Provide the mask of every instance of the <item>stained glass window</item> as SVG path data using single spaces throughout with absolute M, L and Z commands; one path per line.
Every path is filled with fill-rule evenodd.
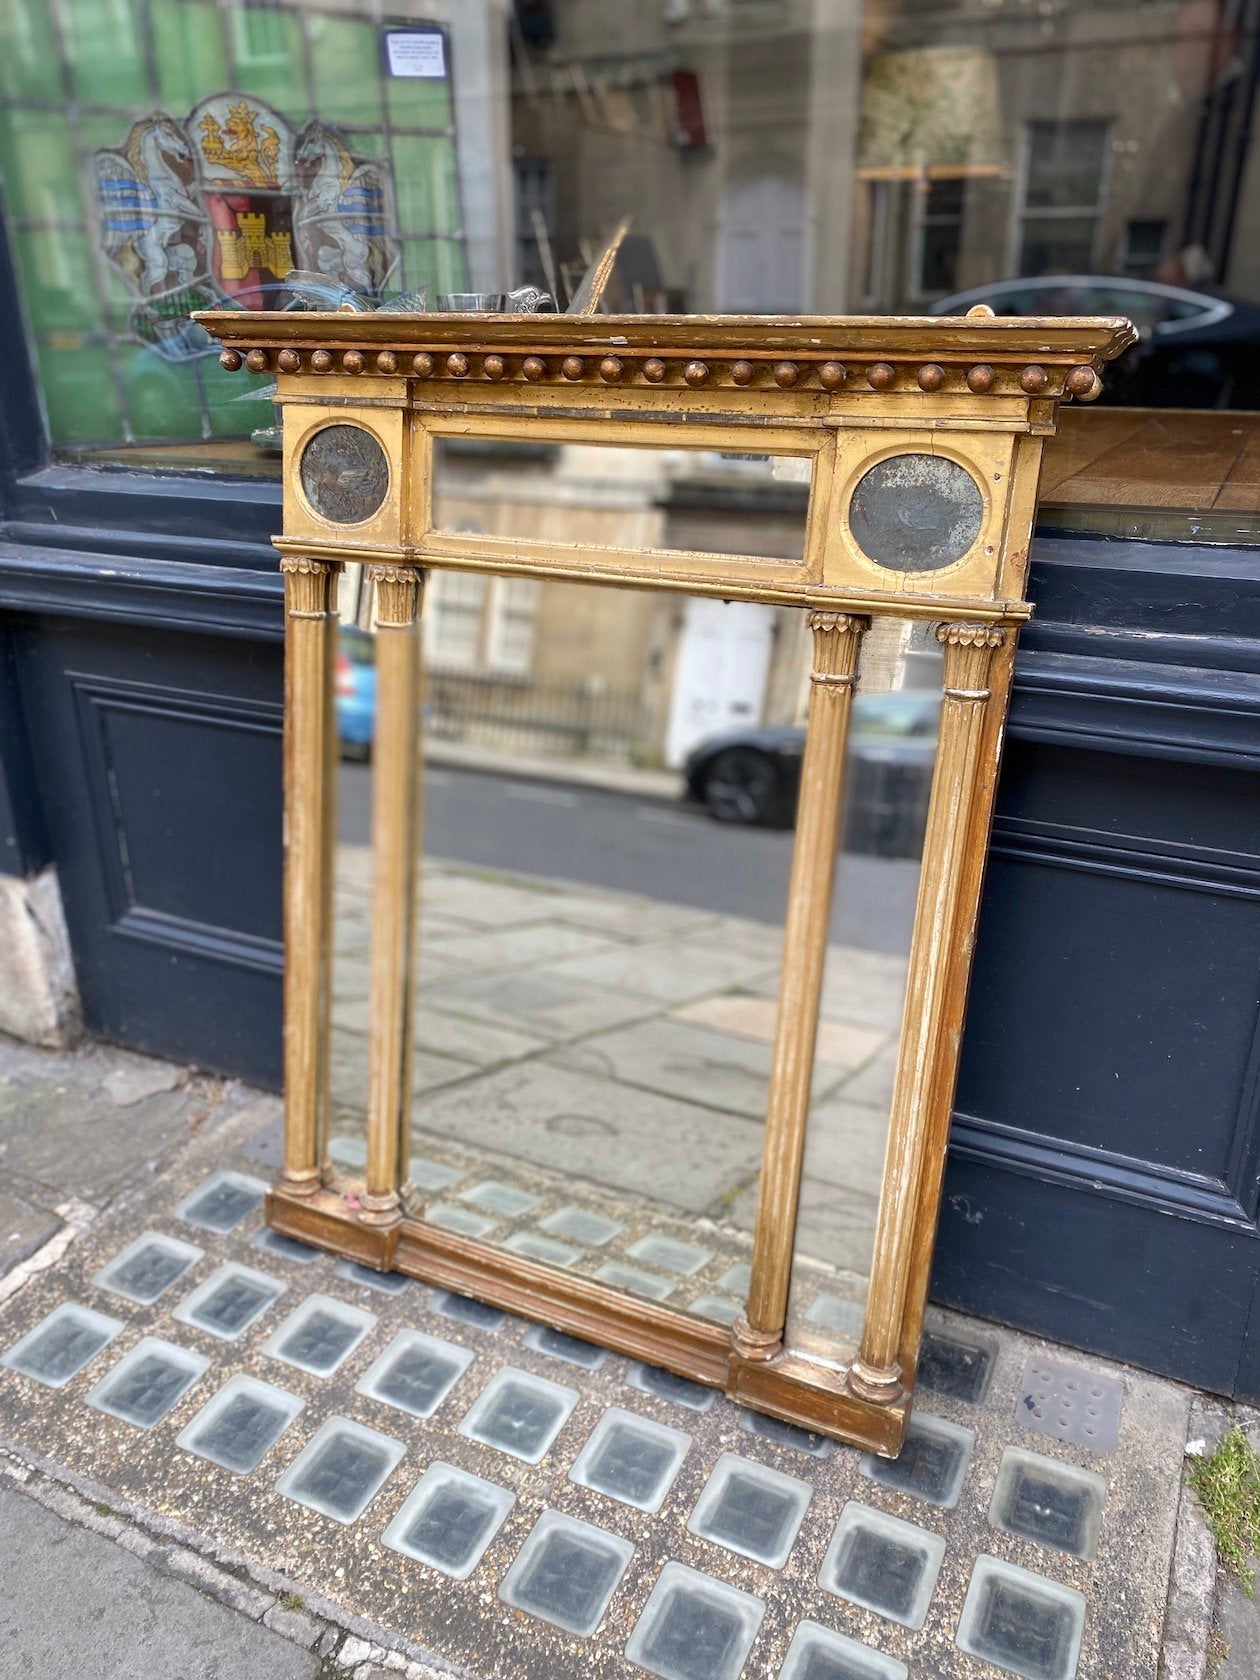
M 217 348 L 188 316 L 197 307 L 279 308 L 294 301 L 284 277 L 296 267 L 367 296 L 428 285 L 431 293 L 467 285 L 448 34 L 434 23 L 377 22 L 352 10 L 218 4 L 211 0 L 10 0 L 0 11 L 0 169 L 27 326 L 53 446 L 166 445 L 150 455 L 183 465 L 183 445 L 200 444 L 194 460 L 243 459 L 237 441 L 257 432 L 264 451 L 274 416 L 264 379 L 231 379 L 218 366 Z

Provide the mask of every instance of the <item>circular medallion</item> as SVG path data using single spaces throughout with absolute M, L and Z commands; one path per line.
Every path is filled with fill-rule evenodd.
M 980 534 L 983 516 L 983 497 L 971 474 L 949 458 L 916 452 L 889 457 L 870 468 L 857 483 L 849 505 L 849 527 L 860 550 L 878 565 L 897 571 L 928 572 L 950 565 L 967 553 Z
M 338 524 L 361 523 L 378 510 L 385 499 L 389 478 L 388 461 L 378 441 L 364 428 L 348 424 L 334 424 L 317 431 L 303 450 L 300 462 L 301 487 L 311 507 L 328 521 Z

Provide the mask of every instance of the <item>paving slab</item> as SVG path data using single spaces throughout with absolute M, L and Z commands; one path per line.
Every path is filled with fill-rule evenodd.
M 96 1680 L 276 1680 L 314 1680 L 321 1668 L 319 1657 L 215 1601 L 191 1585 L 163 1574 L 105 1537 L 74 1528 L 20 1492 L 0 1487 L 0 1531 L 6 1536 L 0 1554 L 0 1666 L 14 1680 L 64 1680 L 67 1675 L 90 1675 Z
M 764 1119 L 772 1047 L 747 1037 L 665 1017 L 657 1017 L 606 1033 L 593 1035 L 576 1044 L 560 1048 L 550 1059 L 571 1067 L 696 1102 L 718 1110 L 729 1110 L 759 1120 Z M 813 1091 L 816 1099 L 838 1086 L 847 1070 L 821 1059 L 814 1066 Z
M 762 1126 L 736 1115 L 715 1115 L 712 1110 L 582 1073 L 543 1058 L 476 1078 L 428 1096 L 422 1109 L 425 1130 L 574 1177 L 698 1213 L 718 1204 L 732 1187 L 742 1184 L 760 1163 Z

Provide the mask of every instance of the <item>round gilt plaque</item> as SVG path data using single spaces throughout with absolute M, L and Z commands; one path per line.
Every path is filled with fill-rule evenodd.
M 853 538 L 864 554 L 878 565 L 896 571 L 929 572 L 951 565 L 970 550 L 980 533 L 983 516 L 983 497 L 975 480 L 962 466 L 947 458 L 917 451 L 885 458 L 862 475 L 853 492 L 849 509 L 849 525 Z
M 380 508 L 388 490 L 389 470 L 385 453 L 376 438 L 360 426 L 338 423 L 323 428 L 312 437 L 302 452 L 299 469 L 302 490 L 309 504 L 322 517 L 335 524 L 362 523 Z

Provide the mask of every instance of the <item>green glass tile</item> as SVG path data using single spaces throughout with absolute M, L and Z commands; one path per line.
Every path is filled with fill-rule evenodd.
M 385 75 L 384 82 L 390 123 L 394 128 L 447 129 L 453 124 L 450 78 L 396 77 Z
M 192 440 L 202 437 L 202 413 L 195 370 L 191 364 L 166 362 L 152 347 L 129 346 L 120 352 L 120 368 L 126 404 L 136 441 L 159 442 Z
M 44 220 L 77 218 L 81 213 L 74 154 L 65 118 L 59 113 L 19 108 L 0 112 L 0 170 L 3 174 L 7 205 L 12 216 L 19 219 Z
M 153 98 L 150 89 L 136 5 L 120 5 L 117 0 L 73 0 L 73 4 L 61 8 L 61 20 L 73 88 L 77 98 L 87 103 L 142 108 Z
M 312 13 L 307 16 L 307 34 L 311 54 L 315 109 L 323 120 L 334 123 L 366 124 L 377 125 L 382 121 L 381 64 L 378 30 L 370 22 Z M 356 137 L 355 150 L 361 149 Z
M 52 445 L 100 444 L 123 441 L 125 436 L 107 352 L 99 347 L 70 348 L 41 345 L 38 352 L 39 378 L 48 417 Z
M 272 425 L 275 420 L 275 411 L 271 401 L 261 397 L 250 400 L 251 392 L 262 391 L 269 383 L 267 376 L 251 376 L 243 370 L 231 375 L 220 367 L 216 356 L 210 356 L 199 363 L 212 435 L 219 437 L 246 437 L 255 428 Z
M 449 139 L 396 136 L 393 145 L 393 178 L 399 228 L 411 234 L 453 234 L 460 230 L 460 209 L 453 142 Z
M 0 89 L 7 98 L 30 97 L 44 99 L 59 99 L 64 97 L 60 63 L 46 0 L 7 0 L 0 8 Z
M 98 330 L 101 324 L 94 283 L 90 247 L 85 235 L 70 229 L 20 230 L 13 235 L 28 317 L 34 329 L 40 332 Z
M 231 90 L 250 93 L 270 104 L 299 126 L 309 114 L 309 97 L 305 76 L 301 18 L 297 14 L 266 7 L 237 7 L 229 13 L 229 31 L 234 66 L 231 78 Z
M 424 285 L 429 287 L 429 308 L 436 308 L 435 293 L 438 289 L 438 241 L 407 239 L 402 242 L 402 275 L 396 278 L 397 289 L 409 289 Z M 446 291 L 452 288 L 441 287 Z
M 438 291 L 449 292 L 464 290 L 468 285 L 464 246 L 461 241 L 451 240 L 437 241 Z
M 229 85 L 227 58 L 219 8 L 208 0 L 149 0 L 155 61 L 162 107 L 181 119 L 200 99 Z

